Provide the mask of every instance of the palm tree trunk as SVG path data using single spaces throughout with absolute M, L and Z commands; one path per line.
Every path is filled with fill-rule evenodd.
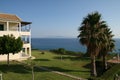
M 7 59 L 7 64 L 9 67 L 9 54 L 8 52 Z
M 107 66 L 106 57 L 107 56 L 103 55 L 103 71 L 107 70 L 108 67 Z
M 93 54 L 91 57 L 91 76 L 97 76 L 96 68 L 95 57 Z

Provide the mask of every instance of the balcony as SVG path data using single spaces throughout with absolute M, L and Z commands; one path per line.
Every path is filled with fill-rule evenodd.
M 31 35 L 31 32 L 30 27 L 24 26 L 26 27 L 22 27 L 20 32 L 22 36 L 23 35 Z
M 15 36 L 15 37 L 19 37 L 20 35 L 21 34 L 17 31 L 0 31 L 0 36 L 7 35 L 11 35 L 11 34 Z
M 31 35 L 31 33 L 26 31 L 22 31 L 21 30 L 20 35 Z
M 11 34 L 12 34 L 16 37 L 23 35 L 27 35 L 25 36 L 30 35 L 31 35 L 30 26 L 31 23 L 29 22 L 11 22 L 7 21 L 5 22 L 0 22 L 0 36 Z
M 31 33 L 27 31 L 20 31 L 22 32 L 18 31 L 0 31 L 0 36 L 7 35 L 11 35 L 11 34 L 15 36 L 16 37 L 18 37 L 22 35 L 31 35 Z
M 23 46 L 23 48 L 31 47 L 30 43 L 24 43 Z
M 21 38 L 23 42 L 23 46 L 24 48 L 31 47 L 31 40 L 30 36 L 21 36 Z

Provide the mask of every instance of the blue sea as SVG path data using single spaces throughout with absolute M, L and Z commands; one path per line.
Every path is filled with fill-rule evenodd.
M 52 49 L 65 48 L 67 50 L 79 52 L 86 52 L 86 47 L 82 45 L 79 43 L 79 39 L 75 38 L 32 38 L 32 47 L 33 49 L 48 50 Z M 120 49 L 120 39 L 115 39 L 116 50 Z

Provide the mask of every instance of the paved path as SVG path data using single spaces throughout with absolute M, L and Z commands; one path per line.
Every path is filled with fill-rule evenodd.
M 48 71 L 61 75 L 72 78 L 72 79 L 77 80 L 88 80 L 86 79 L 85 79 L 78 77 L 68 74 L 62 72 L 51 70 L 53 69 L 49 69 L 44 67 L 34 66 L 37 68 Z M 21 63 L 22 64 L 27 65 L 27 64 L 20 61 L 15 61 Z
M 69 77 L 74 79 L 75 80 L 88 80 L 86 79 L 85 79 L 71 75 L 61 72 L 52 70 L 44 67 L 39 67 L 40 69 L 50 71 L 57 74 Z

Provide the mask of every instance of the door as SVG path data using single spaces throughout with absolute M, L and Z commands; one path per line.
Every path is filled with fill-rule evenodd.
M 4 29 L 4 25 L 2 24 L 0 24 L 0 31 L 3 31 Z

